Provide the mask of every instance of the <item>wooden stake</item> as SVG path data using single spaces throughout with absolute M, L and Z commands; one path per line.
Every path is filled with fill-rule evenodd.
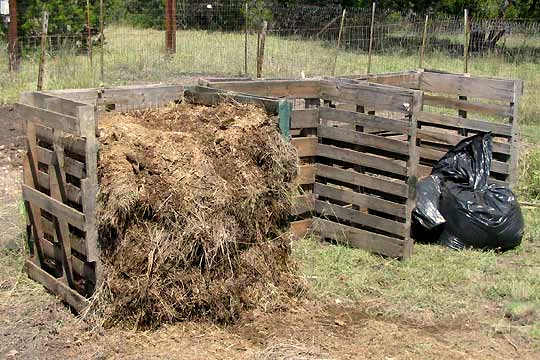
M 246 74 L 247 76 L 248 70 L 248 4 L 246 0 L 245 5 L 245 35 L 244 54 L 244 74 Z
M 370 35 L 369 46 L 368 55 L 367 74 L 369 74 L 371 69 L 371 65 L 372 45 L 373 41 L 374 25 L 374 20 L 376 7 L 376 3 L 374 2 L 373 1 L 372 8 L 371 24 L 370 29 Z
M 337 62 L 338 54 L 340 46 L 341 37 L 344 24 L 345 14 L 346 16 L 346 11 L 344 8 L 342 15 L 340 27 L 339 31 L 337 44 L 336 48 L 334 61 L 332 71 L 332 76 L 334 76 Z
M 41 91 L 43 87 L 43 79 L 45 67 L 46 43 L 47 39 L 48 25 L 48 21 L 49 15 L 47 11 L 43 11 L 42 23 L 41 46 L 38 75 L 37 88 L 38 91 Z
M 8 69 L 11 73 L 18 70 L 17 44 L 17 9 L 16 0 L 9 0 L 9 13 L 10 21 L 8 29 L 8 48 L 9 58 L 8 65 L 9 67 Z
M 427 35 L 428 21 L 428 15 L 426 15 L 425 20 L 424 28 L 423 33 L 421 49 L 420 49 L 419 68 L 421 69 L 423 68 L 423 64 L 425 52 L 426 39 Z
M 257 75 L 256 73 L 257 78 L 261 78 L 262 77 L 262 73 L 264 58 L 265 41 L 266 37 L 267 27 L 267 21 L 263 21 L 263 23 L 260 35 L 260 40 L 258 48 L 259 50 L 257 58 Z
M 100 46 L 101 50 L 100 59 L 100 80 L 101 84 L 104 84 L 104 43 L 105 39 L 104 34 L 104 15 L 103 4 L 103 0 L 100 0 Z
M 464 73 L 468 73 L 468 58 L 469 38 L 469 29 L 468 10 L 464 8 Z
M 166 0 L 166 10 L 165 8 L 166 14 L 166 33 L 165 31 L 166 39 L 166 50 L 172 54 L 176 53 L 176 0 Z
M 88 54 L 90 62 L 91 67 L 93 62 L 92 55 L 92 44 L 91 23 L 91 19 L 90 4 L 90 0 L 87 0 L 86 8 L 87 12 L 87 38 Z

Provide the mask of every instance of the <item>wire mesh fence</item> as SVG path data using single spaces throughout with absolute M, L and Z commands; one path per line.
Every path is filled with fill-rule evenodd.
M 107 0 L 102 14 L 99 0 L 76 2 L 80 6 L 67 12 L 50 2 L 44 9 L 37 9 L 26 2 L 18 2 L 17 72 L 8 71 L 10 57 L 6 15 L 0 31 L 0 102 L 13 102 L 21 91 L 35 89 L 38 75 L 42 31 L 41 16 L 43 10 L 51 12 L 45 44 L 44 89 L 108 86 L 140 82 L 171 82 L 183 76 L 196 76 L 201 74 L 231 76 L 255 76 L 259 34 L 263 20 L 268 22 L 262 76 L 267 78 L 364 74 L 368 71 L 375 73 L 398 71 L 421 67 L 454 72 L 464 72 L 465 26 L 464 17 L 429 15 L 427 25 L 425 14 L 405 14 L 376 10 L 372 27 L 371 9 L 344 9 L 337 7 L 266 5 L 260 1 L 218 1 L 210 3 L 175 1 L 174 52 L 166 40 L 166 6 L 160 0 L 119 2 Z M 531 97 L 538 95 L 540 80 L 537 69 L 540 61 L 540 22 L 520 20 L 511 21 L 471 19 L 468 37 L 468 70 L 471 74 L 528 80 L 527 91 Z M 103 33 L 100 26 L 101 14 L 104 20 Z M 531 115 L 540 115 L 536 108 Z M 420 64 L 423 43 L 423 60 Z

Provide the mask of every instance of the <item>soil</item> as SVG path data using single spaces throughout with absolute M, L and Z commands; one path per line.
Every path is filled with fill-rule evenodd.
M 139 331 L 93 328 L 75 317 L 63 303 L 31 280 L 22 272 L 17 250 L 9 251 L 0 249 L 0 359 L 149 359 L 354 359 L 370 358 L 381 359 L 507 359 L 511 358 L 538 359 L 532 344 L 517 335 L 498 332 L 493 324 L 499 319 L 493 314 L 481 322 L 474 319 L 452 318 L 437 320 L 427 319 L 390 318 L 368 311 L 374 305 L 368 301 L 354 304 L 323 304 L 314 300 L 307 300 L 296 304 L 285 312 L 266 313 L 258 311 L 247 313 L 236 325 L 227 327 L 198 322 L 186 322 L 160 328 L 154 331 Z M 0 108 L 0 146 L 5 145 L 0 151 L 1 184 L 0 189 L 0 246 L 6 242 L 17 244 L 23 230 L 18 203 L 19 199 L 20 159 L 18 152 L 23 144 L 19 118 L 10 107 Z

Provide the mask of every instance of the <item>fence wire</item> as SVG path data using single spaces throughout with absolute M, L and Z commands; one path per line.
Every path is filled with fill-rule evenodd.
M 370 40 L 371 44 L 370 73 L 399 71 L 418 68 L 425 24 L 425 14 L 403 14 L 377 10 L 371 38 L 371 9 L 346 9 L 344 20 L 342 7 L 262 5 L 260 1 L 247 2 L 237 1 L 206 3 L 176 0 L 176 52 L 167 50 L 165 35 L 165 10 L 163 2 L 155 0 L 122 2 L 106 1 L 104 33 L 99 32 L 99 1 L 92 0 L 88 12 L 85 4 L 64 13 L 51 6 L 49 29 L 46 39 L 44 89 L 53 89 L 110 86 L 132 83 L 173 82 L 184 76 L 212 75 L 227 76 L 255 76 L 258 39 L 262 21 L 269 21 L 264 54 L 263 78 L 365 74 L 368 68 Z M 474 75 L 525 79 L 529 97 L 537 96 L 540 86 L 540 76 L 537 71 L 540 60 L 540 22 L 525 20 L 490 20 L 472 19 L 470 23 L 468 71 Z M 41 9 L 33 8 L 29 3 L 19 2 L 19 32 L 17 48 L 18 71 L 10 73 L 6 15 L 2 17 L 3 22 L 0 28 L 0 103 L 14 102 L 22 91 L 35 89 L 37 81 L 41 39 Z M 422 68 L 454 72 L 464 72 L 464 18 L 459 17 L 429 15 Z M 535 109 L 528 115 L 538 117 L 540 111 Z

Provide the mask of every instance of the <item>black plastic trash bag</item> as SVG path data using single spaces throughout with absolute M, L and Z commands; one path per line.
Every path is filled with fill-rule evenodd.
M 507 250 L 521 244 L 524 228 L 524 223 L 520 208 L 515 196 L 509 188 L 488 183 L 492 157 L 492 145 L 491 134 L 471 136 L 463 140 L 438 161 L 434 167 L 430 176 L 419 181 L 417 185 L 417 202 L 413 213 L 414 231 L 413 236 L 422 241 L 437 241 L 454 249 L 462 249 L 466 247 Z

